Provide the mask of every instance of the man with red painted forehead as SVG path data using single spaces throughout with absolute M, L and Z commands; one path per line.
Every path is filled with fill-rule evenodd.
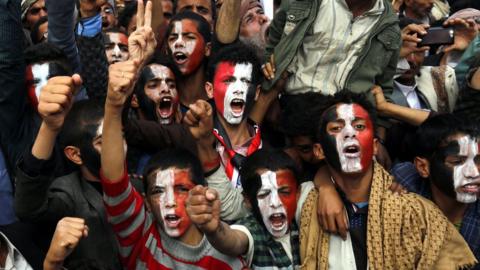
M 330 107 L 322 114 L 317 134 L 317 142 L 314 147 L 315 156 L 326 159 L 327 167 L 320 169 L 323 177 L 329 178 L 334 183 L 347 211 L 349 230 L 347 234 L 346 241 L 319 228 L 317 221 L 318 192 L 312 189 L 302 207 L 300 235 L 300 252 L 301 260 L 306 269 L 456 269 L 473 265 L 477 261 L 461 236 L 440 210 L 428 201 L 415 194 L 393 195 L 389 189 L 393 179 L 383 167 L 374 161 L 373 157 L 377 149 L 377 142 L 375 138 L 375 111 L 363 95 L 341 91 L 331 98 Z
M 242 183 L 244 194 L 252 213 L 231 226 L 220 220 L 220 207 L 214 207 L 220 205 L 219 196 L 215 193 L 208 194 L 204 189 L 197 187 L 192 191 L 187 204 L 187 211 L 192 220 L 201 230 L 205 232 L 210 243 L 221 252 L 234 256 L 243 255 L 251 269 L 297 269 L 300 264 L 299 251 L 298 227 L 295 220 L 297 205 L 297 200 L 300 190 L 298 186 L 296 164 L 286 153 L 280 150 L 268 150 L 262 149 L 248 157 L 241 171 L 243 179 Z M 307 190 L 302 187 L 302 194 Z
M 254 51 L 242 44 L 235 44 L 221 49 L 211 60 L 207 75 L 209 80 L 206 84 L 206 89 L 208 96 L 214 100 L 216 112 L 214 119 L 214 134 L 217 139 L 217 150 L 220 154 L 222 163 L 225 168 L 227 176 L 231 180 L 234 187 L 239 187 L 241 183 L 238 171 L 245 157 L 250 155 L 260 148 L 262 144 L 259 127 L 253 121 L 248 118 L 250 112 L 258 97 L 260 89 L 260 65 Z

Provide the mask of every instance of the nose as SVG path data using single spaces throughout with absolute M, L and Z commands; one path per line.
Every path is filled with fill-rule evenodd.
M 169 92 L 169 90 L 168 85 L 164 82 L 163 81 L 160 85 L 160 94 L 168 94 Z
M 345 125 L 343 133 L 344 133 L 344 138 L 354 138 L 356 136 L 356 132 L 352 125 L 349 123 L 346 125 Z
M 282 204 L 282 203 L 279 197 L 277 192 L 273 190 L 272 195 L 270 202 L 270 207 L 275 208 L 279 208 Z
M 41 17 L 47 16 L 47 14 L 45 10 L 45 8 L 40 9 L 40 12 L 39 13 Z
M 169 208 L 172 208 L 176 206 L 176 204 L 174 194 L 173 187 L 169 188 L 167 188 L 166 195 L 166 199 L 165 206 Z
M 479 171 L 474 161 L 473 160 L 469 160 L 465 165 L 464 171 L 463 173 L 466 178 L 472 178 L 470 179 L 477 178 L 480 176 L 480 175 Z
M 119 44 L 116 44 L 113 50 L 112 55 L 116 57 L 121 57 L 121 51 L 118 45 Z
M 259 14 L 258 17 L 259 24 L 262 25 L 268 22 L 268 17 L 264 14 Z

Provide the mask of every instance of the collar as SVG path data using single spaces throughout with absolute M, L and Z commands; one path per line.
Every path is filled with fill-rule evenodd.
M 394 81 L 394 85 L 402 92 L 405 97 L 410 93 L 416 91 L 417 85 L 416 81 L 415 84 L 411 86 L 402 84 L 395 80 Z
M 6 243 L 8 248 L 8 252 L 5 263 L 5 268 L 3 269 L 32 269 L 28 263 L 22 255 L 9 240 L 1 231 L 0 233 L 0 238 L 2 238 Z

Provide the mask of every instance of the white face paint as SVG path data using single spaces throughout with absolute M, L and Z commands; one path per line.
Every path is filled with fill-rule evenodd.
M 122 52 L 118 44 L 115 44 L 112 54 L 115 57 L 119 57 L 119 59 L 122 55 Z
M 96 131 L 95 137 L 97 138 L 102 137 L 103 131 L 104 120 L 102 118 L 101 122 Z M 126 142 L 124 138 L 123 142 L 124 152 L 126 154 L 128 150 L 128 147 Z M 101 152 L 101 148 L 99 148 L 98 151 Z
M 183 32 L 183 28 L 182 23 L 181 21 L 177 21 L 175 22 L 174 23 L 174 28 L 173 33 L 174 33 L 178 35 L 176 40 L 175 40 L 171 46 L 171 50 L 173 55 L 176 55 L 177 53 L 181 53 L 188 56 L 192 54 L 195 48 L 196 44 L 196 40 L 191 40 L 184 37 Z
M 236 125 L 240 124 L 244 117 L 245 108 L 247 100 L 247 96 L 250 85 L 251 84 L 253 67 L 251 63 L 246 64 L 236 64 L 233 76 L 235 79 L 235 81 L 229 84 L 226 91 L 224 101 L 224 110 L 223 115 L 225 119 L 229 124 Z
M 161 193 L 160 198 L 160 207 L 161 221 L 164 229 L 167 234 L 172 237 L 178 237 L 180 234 L 178 227 L 181 221 L 181 218 L 179 219 L 175 212 L 176 203 L 175 199 L 174 190 L 175 174 L 173 169 L 168 169 L 166 170 L 162 170 L 157 173 L 156 178 L 155 185 L 159 188 L 163 189 L 163 193 Z
M 49 75 L 49 63 L 44 63 L 42 64 L 36 64 L 32 65 L 31 70 L 32 70 L 33 80 L 35 84 L 35 93 L 38 101 L 40 95 L 41 89 L 47 84 Z
M 358 136 L 358 131 L 353 128 L 352 123 L 355 119 L 354 109 L 353 104 L 341 104 L 337 109 L 338 118 L 345 120 L 345 125 L 341 132 L 337 135 L 336 142 L 337 150 L 339 155 L 339 159 L 342 171 L 346 173 L 353 173 L 362 171 L 361 159 L 360 144 L 357 138 Z
M 283 236 L 287 233 L 288 229 L 288 225 L 287 214 L 286 210 L 279 196 L 276 175 L 273 171 L 267 171 L 261 175 L 262 186 L 261 187 L 257 194 L 258 202 L 258 206 L 264 223 L 267 229 L 272 236 L 277 238 Z
M 465 136 L 458 139 L 458 143 L 460 147 L 459 155 L 467 157 L 466 161 L 462 164 L 454 167 L 453 173 L 454 183 L 454 187 L 456 194 L 456 200 L 463 203 L 472 203 L 476 201 L 478 196 L 480 181 L 480 174 L 478 169 L 475 163 L 475 159 L 478 154 L 478 143 L 476 139 L 473 139 L 469 136 Z

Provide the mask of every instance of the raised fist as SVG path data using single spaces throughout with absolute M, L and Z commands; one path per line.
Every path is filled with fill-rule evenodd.
M 39 100 L 38 111 L 44 122 L 48 128 L 54 131 L 60 130 L 63 125 L 65 118 L 73 104 L 73 99 L 77 89 L 82 85 L 82 81 L 79 75 L 76 74 L 70 77 L 68 76 L 59 76 L 51 78 L 43 88 L 40 94 Z
M 209 143 L 213 143 L 214 139 L 212 132 L 213 128 L 213 110 L 211 105 L 206 101 L 202 100 L 197 100 L 194 104 L 189 105 L 189 110 L 185 115 L 184 120 L 183 118 L 184 123 L 188 125 L 193 136 L 198 140 L 208 141 Z
M 122 107 L 127 99 L 132 93 L 136 82 L 139 66 L 138 61 L 126 61 L 112 64 L 109 68 L 109 81 L 108 88 L 106 104 L 111 105 L 117 107 Z
M 221 223 L 220 216 L 220 203 L 219 196 L 216 190 L 206 187 L 198 185 L 189 192 L 189 196 L 187 202 L 187 212 L 193 224 L 194 224 L 202 231 L 207 234 L 213 233 L 217 230 Z

